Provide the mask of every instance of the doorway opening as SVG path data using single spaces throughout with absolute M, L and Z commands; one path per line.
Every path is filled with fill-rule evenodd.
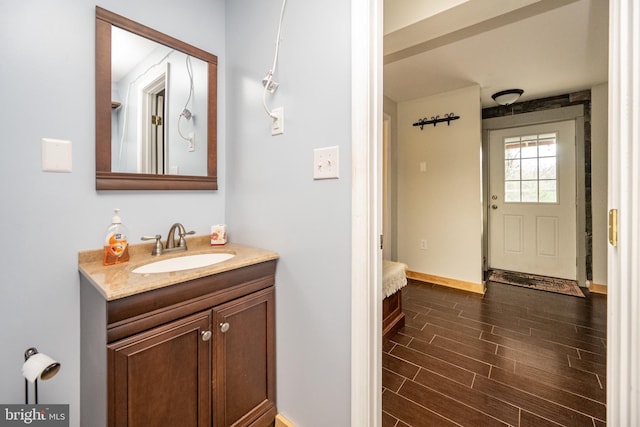
M 168 173 L 167 166 L 168 153 L 167 134 L 167 127 L 165 124 L 165 116 L 167 111 L 168 65 L 167 63 L 167 69 L 155 78 L 141 90 L 141 97 L 142 107 L 140 111 L 141 131 L 141 138 L 138 169 L 143 173 L 156 174 L 163 174 Z
M 591 220 L 587 212 L 591 210 L 590 176 L 584 169 L 590 165 L 590 127 L 584 124 L 589 122 L 590 106 L 589 90 L 579 98 L 579 102 L 570 102 L 574 94 L 529 102 L 538 106 L 548 104 L 547 110 L 527 112 L 527 103 L 520 104 L 521 114 L 501 115 L 497 108 L 483 110 L 483 229 L 483 249 L 486 274 L 491 267 L 496 268 L 575 280 L 581 287 L 585 287 L 591 278 Z M 558 202 L 548 203 L 527 203 L 521 199 L 530 200 L 533 193 L 518 193 L 519 201 L 515 202 L 516 193 L 505 194 L 507 186 L 512 190 L 516 187 L 528 189 L 541 185 L 546 186 L 553 184 L 547 179 L 532 181 L 533 172 L 538 176 L 540 170 L 529 167 L 524 180 L 514 180 L 515 172 L 522 173 L 524 169 L 514 170 L 505 183 L 504 164 L 515 162 L 504 158 L 506 150 L 493 148 L 494 163 L 500 164 L 491 185 L 491 137 L 498 140 L 492 143 L 497 146 L 517 136 L 529 138 L 533 135 L 547 136 L 557 134 L 555 129 L 563 122 L 568 126 L 558 133 L 566 134 L 574 131 L 574 135 L 568 134 L 569 144 L 558 153 L 574 150 L 570 155 L 573 159 L 562 166 L 564 177 L 560 176 L 555 184 L 561 192 L 558 200 L 566 200 L 568 213 L 564 213 L 564 218 L 552 212 L 562 205 Z M 540 164 L 541 158 L 530 155 L 533 150 L 528 149 L 528 154 L 519 160 L 530 165 Z M 548 164 L 551 160 L 544 153 L 550 146 L 544 142 L 542 160 Z M 566 104 L 558 108 L 558 98 L 566 99 Z M 561 235 L 566 231 L 572 235 L 566 236 Z M 510 198 L 512 202 L 505 201 L 505 197 Z M 502 155 L 501 163 L 497 160 Z

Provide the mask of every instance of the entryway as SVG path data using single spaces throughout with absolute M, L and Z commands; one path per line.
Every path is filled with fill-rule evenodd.
M 554 105 L 560 98 L 549 98 L 536 101 L 536 105 L 523 105 L 517 114 L 506 114 L 504 110 L 492 109 L 483 110 L 483 202 L 484 209 L 483 228 L 483 251 L 485 272 L 494 269 L 574 280 L 582 287 L 587 286 L 587 276 L 592 267 L 587 262 L 591 241 L 586 239 L 590 236 L 591 224 L 587 222 L 587 210 L 591 210 L 589 189 L 585 185 L 587 150 L 590 131 L 588 122 L 589 95 L 585 93 L 580 103 L 571 102 L 571 95 L 566 95 L 560 107 Z
M 534 125 L 489 131 L 489 177 L 488 226 L 488 262 L 491 269 L 506 270 L 576 280 L 576 195 L 575 120 Z

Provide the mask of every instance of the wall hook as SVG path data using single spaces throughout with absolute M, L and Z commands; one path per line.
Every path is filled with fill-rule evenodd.
M 434 116 L 433 115 L 429 121 L 426 117 L 420 119 L 415 123 L 413 123 L 413 126 L 419 126 L 422 131 L 425 125 L 431 124 L 435 127 L 438 123 L 447 122 L 448 127 L 451 121 L 459 119 L 461 117 L 456 115 L 453 112 L 445 114 L 442 118 L 438 115 Z

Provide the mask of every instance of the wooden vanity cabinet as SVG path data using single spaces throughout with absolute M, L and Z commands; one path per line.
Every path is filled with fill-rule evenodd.
M 210 330 L 212 312 L 208 311 L 181 319 L 108 345 L 109 400 L 112 404 L 109 416 L 115 426 L 211 426 L 211 409 L 210 400 L 211 356 L 210 343 L 201 338 Z
M 112 301 L 102 301 L 106 321 L 105 330 L 89 333 L 88 329 L 96 326 L 95 316 L 100 317 L 100 297 L 91 292 L 89 283 L 81 283 L 82 319 L 81 419 L 95 421 L 90 425 L 97 425 L 95 418 L 103 412 L 109 427 L 162 426 L 264 427 L 273 425 L 276 413 L 275 398 L 275 302 L 274 290 L 275 260 L 205 277 Z M 100 373 L 100 353 L 93 348 L 101 336 L 106 339 L 106 369 Z M 100 389 L 106 388 L 105 409 L 100 406 Z M 97 368 L 87 372 L 90 366 Z
M 239 299 L 217 307 L 213 309 L 215 330 L 213 346 L 214 350 L 214 391 L 213 408 L 214 426 L 240 426 L 251 425 L 252 420 L 260 420 L 256 425 L 269 425 L 274 419 L 275 414 L 271 414 L 270 408 L 274 408 L 275 393 L 274 338 L 275 326 L 274 295 L 273 288 Z

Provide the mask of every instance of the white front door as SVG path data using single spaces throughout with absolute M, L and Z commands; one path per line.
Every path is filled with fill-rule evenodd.
M 576 280 L 576 198 L 575 163 L 575 120 L 491 131 L 489 135 L 489 268 L 521 272 Z

